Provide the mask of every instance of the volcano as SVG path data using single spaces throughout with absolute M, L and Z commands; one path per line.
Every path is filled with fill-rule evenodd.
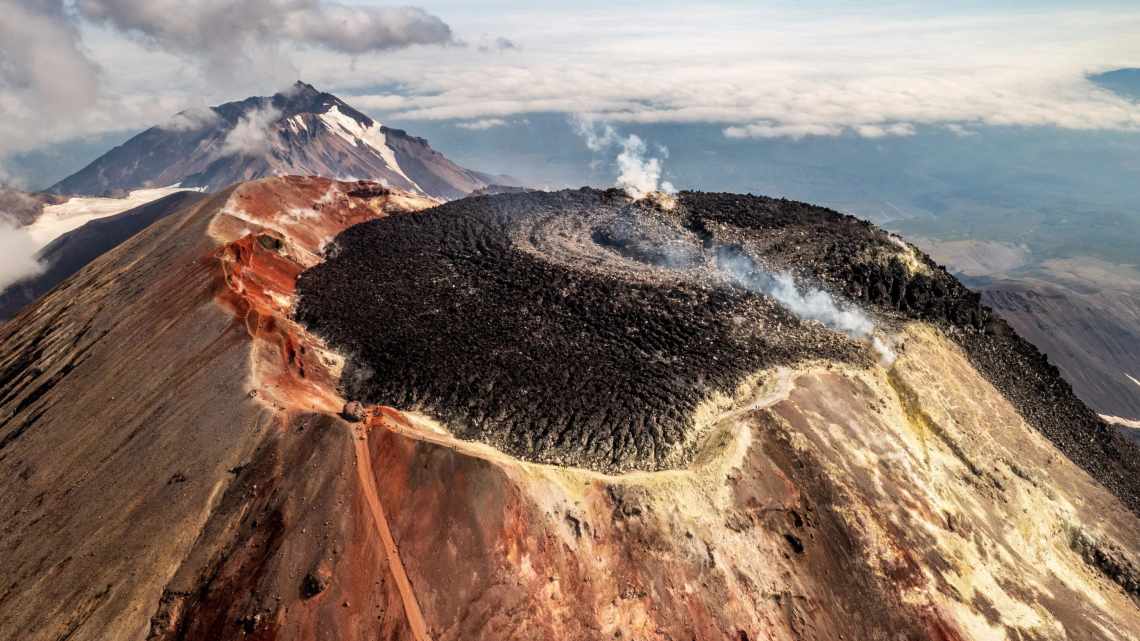
M 99 257 L 0 329 L 0 551 L 0 637 L 37 639 L 601 639 L 1129 639 L 1140 630 L 1140 455 L 1077 399 L 1052 365 L 961 284 L 914 247 L 861 220 L 801 203 L 753 196 L 691 192 L 633 200 L 621 192 L 588 189 L 475 196 L 447 203 L 376 182 L 274 176 L 194 199 Z
M 426 140 L 380 124 L 337 97 L 299 81 L 287 90 L 268 97 L 253 97 L 200 110 L 180 112 L 170 121 L 142 132 L 51 187 L 49 193 L 68 195 L 116 195 L 138 189 L 173 185 L 216 191 L 239 182 L 273 175 L 311 175 L 374 180 L 393 187 L 441 199 L 458 198 L 496 183 L 508 184 L 511 179 L 464 169 L 431 148 Z

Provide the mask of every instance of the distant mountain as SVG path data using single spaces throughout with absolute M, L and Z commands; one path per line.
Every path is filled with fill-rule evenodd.
M 982 296 L 982 300 L 1015 329 L 1049 357 L 1082 400 L 1099 413 L 1132 421 L 1140 419 L 1140 342 L 1140 273 L 1134 266 L 1109 263 L 1088 256 L 1040 260 L 1025 247 L 992 241 L 916 239 L 916 243 Z
M 6 223 L 12 226 L 22 227 L 33 224 L 41 215 L 45 205 L 60 203 L 65 199 L 50 194 L 30 193 L 4 186 L 0 186 L 0 224 Z
M 268 97 L 253 97 L 199 111 L 183 111 L 169 122 L 144 131 L 48 189 L 55 194 L 114 195 L 133 189 L 178 184 L 216 191 L 234 183 L 268 176 L 292 174 L 375 180 L 391 186 L 442 199 L 456 199 L 491 184 L 504 182 L 504 177 L 492 176 L 460 167 L 430 147 L 425 139 L 382 125 L 331 94 L 320 91 L 300 81 L 284 92 Z
M 1140 100 L 1140 68 L 1124 68 L 1089 76 L 1090 80 L 1100 86 L 1131 100 Z
M 0 321 L 13 317 L 23 308 L 87 265 L 96 258 L 119 245 L 154 222 L 205 198 L 202 193 L 193 191 L 180 191 L 118 214 L 94 220 L 57 238 L 41 250 L 38 255 L 39 260 L 49 267 L 40 275 L 18 282 L 0 292 Z
M 1022 335 L 1049 356 L 1082 399 L 1091 407 L 1102 414 L 1134 420 L 1140 417 L 1140 386 L 1133 377 L 1140 376 L 1140 312 L 1140 292 L 1133 291 L 1078 289 L 1034 278 L 1000 279 L 977 279 L 975 283 L 982 294 L 983 300 Z

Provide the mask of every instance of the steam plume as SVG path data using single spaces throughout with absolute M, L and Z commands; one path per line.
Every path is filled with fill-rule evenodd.
M 673 194 L 676 190 L 670 182 L 661 181 L 661 162 L 659 158 L 646 156 L 647 147 L 644 141 L 638 136 L 631 134 L 621 142 L 622 149 L 616 158 L 620 173 L 617 179 L 617 185 L 627 192 L 631 197 L 639 199 L 653 192 L 660 191 Z
M 875 327 L 874 322 L 858 308 L 842 308 L 830 294 L 822 290 L 812 288 L 800 290 L 790 272 L 771 273 L 758 264 L 749 256 L 736 248 L 720 247 L 717 252 L 716 268 L 731 282 L 750 291 L 769 296 L 783 305 L 799 318 L 819 322 L 830 329 L 841 332 L 855 339 L 870 340 L 883 365 L 890 367 L 897 355 L 886 342 L 874 335 Z
M 774 299 L 802 320 L 814 321 L 859 340 L 869 341 L 883 365 L 889 367 L 897 357 L 888 342 L 875 335 L 875 323 L 859 308 L 840 306 L 829 293 L 817 288 L 801 289 L 790 272 L 771 273 L 737 246 L 715 245 L 695 246 L 691 237 L 649 222 L 624 220 L 606 230 L 603 235 L 608 242 L 620 247 L 627 255 L 665 269 L 684 269 L 699 262 L 702 253 L 711 252 L 715 260 L 715 269 L 728 282 L 745 289 Z M 657 192 L 676 193 L 673 184 L 661 180 L 662 158 L 647 156 L 647 143 L 633 133 L 623 138 L 609 123 L 597 123 L 584 116 L 576 116 L 571 122 L 590 150 L 600 152 L 620 147 L 616 160 L 619 171 L 616 184 L 635 200 Z M 658 145 L 658 153 L 663 158 L 668 158 L 668 149 Z
M 640 199 L 654 192 L 676 193 L 676 189 L 670 182 L 661 180 L 662 170 L 662 158 L 647 156 L 648 146 L 642 138 L 634 134 L 623 137 L 609 123 L 597 123 L 585 116 L 576 116 L 571 120 L 576 130 L 591 151 L 600 152 L 620 148 L 616 158 L 616 162 L 619 172 L 615 185 L 622 189 L 632 198 Z M 661 157 L 668 158 L 668 149 L 662 146 L 657 146 Z
M 818 322 L 827 328 L 861 341 L 867 341 L 878 354 L 883 365 L 889 367 L 897 357 L 886 340 L 876 335 L 875 323 L 866 313 L 856 307 L 841 304 L 827 292 L 817 288 L 800 288 L 789 271 L 772 273 L 738 245 L 719 244 L 707 237 L 703 239 L 658 219 L 632 216 L 619 218 L 609 225 L 594 232 L 594 240 L 612 248 L 627 258 L 668 270 L 683 272 L 703 266 L 712 270 L 717 278 L 727 283 L 773 299 L 802 320 Z

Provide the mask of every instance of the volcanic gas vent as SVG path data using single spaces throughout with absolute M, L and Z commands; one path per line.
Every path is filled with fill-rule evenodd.
M 347 396 L 404 409 L 420 409 L 441 419 L 461 437 L 481 440 L 528 459 L 609 470 L 666 468 L 686 463 L 697 428 L 693 414 L 714 392 L 731 393 L 751 374 L 763 368 L 809 358 L 868 362 L 868 349 L 844 335 L 798 319 L 776 301 L 719 279 L 707 265 L 700 239 L 685 227 L 682 217 L 645 201 L 632 202 L 618 192 L 578 191 L 508 194 L 455 201 L 419 214 L 375 220 L 345 230 L 325 262 L 301 274 L 296 318 L 351 357 L 342 381 Z

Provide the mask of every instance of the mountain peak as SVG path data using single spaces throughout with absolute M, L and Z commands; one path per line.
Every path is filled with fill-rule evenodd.
M 286 118 L 300 114 L 313 114 L 318 115 L 326 113 L 335 106 L 338 110 L 354 119 L 363 127 L 369 127 L 375 124 L 373 120 L 333 94 L 319 90 L 312 85 L 299 80 L 291 86 L 268 97 L 255 97 L 234 103 L 227 103 L 217 108 L 222 109 L 232 105 L 238 106 L 244 113 L 251 109 L 260 108 L 270 105 L 281 112 L 282 117 Z
M 237 182 L 275 175 L 315 175 L 333 178 L 378 180 L 389 186 L 442 199 L 458 198 L 487 185 L 491 177 L 462 168 L 431 149 L 426 140 L 384 127 L 333 94 L 300 80 L 270 96 L 256 96 L 215 106 L 205 118 L 183 115 L 174 126 L 160 126 L 147 130 L 51 188 L 55 194 L 93 194 L 175 184 L 215 191 Z
M 3 610 L 0 638 L 93 640 L 134 636 L 157 640 L 311 639 L 316 625 L 330 638 L 596 638 L 1121 639 L 1138 629 L 1140 456 L 1082 405 L 1052 366 L 931 259 L 866 222 L 803 203 L 736 194 L 681 192 L 673 209 L 603 191 L 526 192 L 467 199 L 414 213 L 432 203 L 365 183 L 285 176 L 244 183 L 228 194 L 188 204 L 89 265 L 0 329 L 0 538 Z M 900 353 L 888 370 L 865 341 L 827 328 L 756 288 L 760 268 L 797 274 L 785 286 L 872 316 Z M 764 268 L 747 255 L 763 250 Z
M 317 95 L 321 93 L 312 85 L 301 80 L 298 80 L 287 90 L 289 94 L 294 96 L 304 94 L 313 95 Z

